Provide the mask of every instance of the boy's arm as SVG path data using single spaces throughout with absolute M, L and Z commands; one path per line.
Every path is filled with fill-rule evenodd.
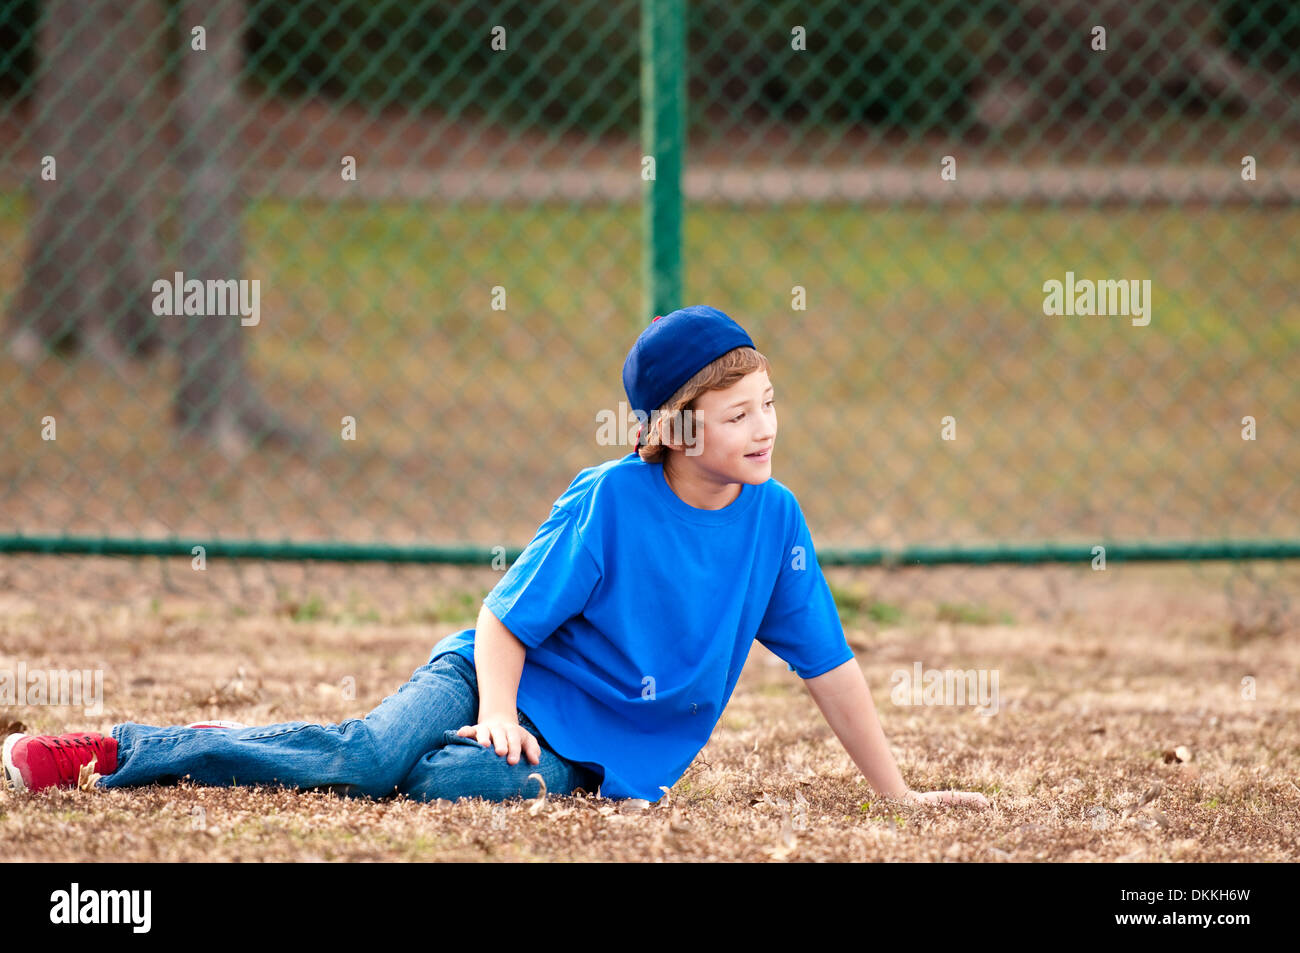
M 988 800 L 979 792 L 944 791 L 914 792 L 906 785 L 893 757 L 876 714 L 872 697 L 856 659 L 851 659 L 825 673 L 804 681 L 826 720 L 874 790 L 881 796 L 900 798 L 915 804 L 968 805 L 983 808 L 991 807 Z
M 878 719 L 871 694 L 856 659 L 851 659 L 825 673 L 804 681 L 823 715 L 851 758 L 875 791 L 882 796 L 901 797 L 909 790 L 900 773 Z
M 517 694 L 525 659 L 526 645 L 510 632 L 489 608 L 484 604 L 476 621 L 474 659 L 479 695 L 479 705 L 475 724 L 460 727 L 458 734 L 463 737 L 475 736 L 479 744 L 495 748 L 497 755 L 506 757 L 509 764 L 517 764 L 521 756 L 536 766 L 540 760 L 540 747 L 535 737 L 518 725 Z
M 513 722 L 517 722 L 517 694 L 526 655 L 526 646 L 506 628 L 486 605 L 481 607 L 476 623 L 474 655 L 479 695 L 478 722 L 498 719 Z

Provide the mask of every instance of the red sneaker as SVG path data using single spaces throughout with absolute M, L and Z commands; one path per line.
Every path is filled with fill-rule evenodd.
M 50 787 L 76 787 L 81 766 L 96 758 L 95 772 L 105 775 L 115 771 L 117 766 L 117 742 L 112 737 L 93 732 L 79 732 L 53 736 L 9 735 L 4 742 L 2 754 L 3 771 L 6 779 L 18 791 L 36 791 Z

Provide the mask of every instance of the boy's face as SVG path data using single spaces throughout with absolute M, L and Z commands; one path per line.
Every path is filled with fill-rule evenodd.
M 766 371 L 759 370 L 748 375 L 727 389 L 710 391 L 697 398 L 692 429 L 689 423 L 684 429 L 684 435 L 676 435 L 675 448 L 685 450 L 680 463 L 704 476 L 711 476 L 719 482 L 758 484 L 770 479 L 772 449 L 777 431 L 777 417 L 774 404 L 774 389 Z M 664 420 L 665 435 L 674 438 L 670 421 Z

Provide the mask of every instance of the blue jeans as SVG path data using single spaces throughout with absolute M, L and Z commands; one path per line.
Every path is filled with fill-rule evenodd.
M 324 788 L 343 795 L 379 798 L 400 792 L 418 801 L 479 797 L 495 801 L 539 795 L 540 787 L 528 774 L 540 773 L 550 794 L 567 795 L 579 787 L 594 793 L 603 775 L 554 753 L 522 710 L 517 712 L 520 725 L 537 737 L 541 751 L 538 765 L 531 764 L 522 750 L 516 765 L 472 737 L 459 737 L 458 728 L 476 723 L 478 704 L 476 672 L 471 661 L 450 652 L 417 668 L 409 680 L 364 717 L 326 726 L 299 721 L 238 729 L 147 726 L 129 722 L 114 725 L 111 732 L 118 745 L 118 767 L 97 782 L 99 787 L 110 788 L 174 782 L 184 777 L 205 785 L 272 784 L 303 789 Z

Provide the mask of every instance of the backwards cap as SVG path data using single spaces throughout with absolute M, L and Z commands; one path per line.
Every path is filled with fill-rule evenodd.
M 748 333 L 725 313 L 709 306 L 694 305 L 655 318 L 641 333 L 629 352 L 623 368 L 623 383 L 633 412 L 648 419 L 652 412 L 662 407 L 673 394 L 694 375 L 718 357 L 738 347 L 755 347 Z M 642 444 L 640 428 L 637 439 L 637 450 Z

